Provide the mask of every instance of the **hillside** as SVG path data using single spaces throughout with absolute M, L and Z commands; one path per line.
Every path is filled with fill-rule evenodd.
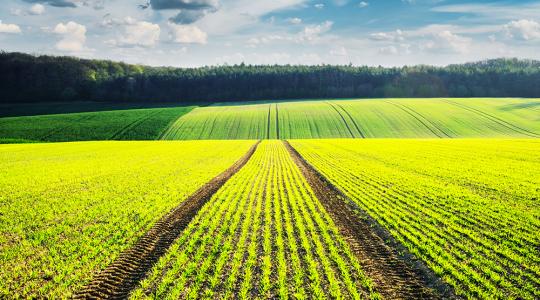
M 540 137 L 540 100 L 536 99 L 374 99 L 370 100 L 320 100 L 220 103 L 203 107 L 186 107 L 120 110 L 99 112 L 0 118 L 0 139 L 9 140 L 54 141 L 103 140 L 140 140 L 165 139 L 169 140 L 226 139 L 300 139 L 323 138 L 465 138 L 488 137 Z
M 175 108 L 133 109 L 95 112 L 58 114 L 0 118 L 0 143 L 16 142 L 51 141 L 57 142 L 68 141 L 103 140 L 157 140 L 161 135 L 177 118 L 190 111 L 194 107 L 177 107 Z

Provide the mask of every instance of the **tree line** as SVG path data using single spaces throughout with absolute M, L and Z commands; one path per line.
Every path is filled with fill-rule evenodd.
M 127 102 L 169 102 L 182 103 L 226 101 L 282 99 L 325 98 L 431 97 L 540 97 L 540 61 L 512 59 L 498 59 L 439 67 L 422 65 L 387 68 L 382 67 L 321 65 L 315 66 L 289 65 L 229 65 L 191 68 L 153 67 L 102 60 L 90 60 L 71 57 L 37 56 L 27 54 L 0 52 L 0 103 L 80 101 Z

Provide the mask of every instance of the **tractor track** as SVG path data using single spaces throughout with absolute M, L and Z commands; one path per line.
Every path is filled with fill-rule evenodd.
M 179 205 L 164 216 L 132 246 L 121 253 L 117 259 L 93 278 L 94 279 L 74 295 L 74 299 L 126 299 L 131 292 L 151 269 L 156 262 L 163 256 L 174 241 L 188 225 L 192 219 L 209 199 L 235 174 L 249 161 L 260 142 L 259 140 L 247 153 L 230 167 L 200 188 Z
M 349 199 L 336 187 L 310 165 L 286 140 L 285 145 L 295 163 L 299 168 L 321 203 L 328 212 L 351 247 L 351 249 L 357 256 L 367 276 L 371 278 L 375 284 L 375 290 L 387 299 L 456 299 L 453 289 L 439 278 L 422 262 L 409 253 L 407 249 L 393 238 L 390 233 L 380 226 L 376 221 Z

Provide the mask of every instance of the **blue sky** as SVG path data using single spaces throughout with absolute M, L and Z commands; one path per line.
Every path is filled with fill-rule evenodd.
M 318 1 L 296 0 L 2 0 L 0 6 L 0 50 L 41 54 L 68 55 L 90 58 L 100 58 L 145 64 L 189 67 L 207 65 L 244 63 L 259 64 L 342 64 L 396 66 L 418 64 L 442 65 L 500 57 L 512 57 L 540 59 L 540 1 L 377 0 L 336 0 Z

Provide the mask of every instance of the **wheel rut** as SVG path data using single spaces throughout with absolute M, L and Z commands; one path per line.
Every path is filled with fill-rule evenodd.
M 235 174 L 248 162 L 259 145 L 259 140 L 247 153 L 230 167 L 200 188 L 179 205 L 164 216 L 131 247 L 127 249 L 111 264 L 94 277 L 92 281 L 74 295 L 74 299 L 126 299 L 131 292 L 151 269 L 161 256 L 163 256 L 174 241 L 188 225 L 192 219 L 209 199 Z
M 392 236 L 364 211 L 348 198 L 336 187 L 310 165 L 288 142 L 283 141 L 293 160 L 299 168 L 321 203 L 330 215 L 355 254 L 358 258 L 366 275 L 372 279 L 375 284 L 375 290 L 387 299 L 456 299 L 453 289 L 439 278 L 421 261 L 416 258 L 402 245 L 395 240 Z

